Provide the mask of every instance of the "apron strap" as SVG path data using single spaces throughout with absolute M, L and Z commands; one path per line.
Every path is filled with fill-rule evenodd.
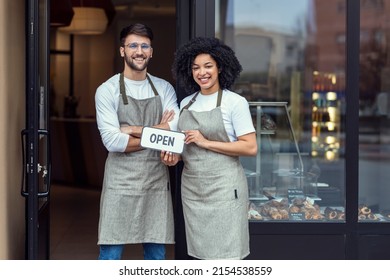
M 199 92 L 199 90 L 189 102 L 188 104 L 181 109 L 180 114 L 181 114 L 184 109 L 188 109 L 196 100 L 197 95 L 198 97 Z M 216 107 L 220 107 L 221 105 L 222 95 L 222 91 L 220 88 L 218 91 L 217 102 Z
M 146 76 L 150 84 L 155 95 L 156 96 L 158 96 L 159 95 L 151 79 L 148 74 Z
M 199 93 L 199 91 L 198 91 L 189 102 L 189 103 L 182 108 L 180 112 L 180 115 L 184 109 L 188 109 L 196 100 L 197 97 Z
M 128 100 L 126 94 L 125 86 L 124 81 L 124 76 L 123 71 L 120 75 L 119 81 L 120 87 L 120 93 L 122 97 L 123 101 L 123 102 L 126 106 L 128 104 Z
M 126 93 L 124 80 L 124 76 L 123 72 L 121 73 L 120 74 L 119 82 L 120 86 L 120 93 L 122 97 L 123 101 L 123 102 L 126 106 L 128 103 L 128 101 Z M 151 86 L 155 96 L 157 96 L 159 95 L 151 79 L 148 74 L 146 76 Z
M 221 105 L 222 95 L 222 91 L 219 87 L 217 101 L 216 107 L 220 107 Z

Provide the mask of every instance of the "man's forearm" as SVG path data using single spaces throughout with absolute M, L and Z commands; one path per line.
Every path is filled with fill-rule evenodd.
M 142 134 L 142 132 L 143 126 L 126 126 L 128 127 L 123 127 L 122 126 L 121 131 L 133 137 L 140 138 Z M 170 130 L 170 127 L 168 123 L 162 123 L 158 124 L 151 127 L 157 128 Z
M 129 140 L 127 144 L 127 146 L 124 152 L 126 152 L 126 153 L 139 151 L 143 149 L 140 145 L 140 138 L 135 138 L 130 136 Z

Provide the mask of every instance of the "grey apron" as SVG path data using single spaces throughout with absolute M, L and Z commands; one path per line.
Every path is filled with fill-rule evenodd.
M 184 163 L 181 188 L 188 254 L 199 259 L 242 259 L 249 254 L 249 235 L 247 215 L 248 190 L 246 177 L 238 157 L 225 155 L 201 148 L 192 143 L 185 146 L 182 156 Z M 218 95 L 217 107 L 211 111 L 201 112 L 189 111 L 188 107 L 196 100 L 196 94 L 187 106 L 182 109 L 178 125 L 179 131 L 186 130 L 199 130 L 207 139 L 226 142 L 230 141 L 227 135 L 223 122 L 220 105 L 223 92 L 219 91 Z
M 151 243 L 165 243 L 170 244 L 174 243 L 174 234 L 173 213 L 168 168 L 160 161 L 160 152 L 149 149 L 144 149 L 136 152 L 126 153 L 109 152 L 106 162 L 100 208 L 100 215 L 98 237 L 98 244 L 106 244 Z M 120 124 L 151 126 L 159 123 L 162 115 L 162 105 L 161 100 L 151 80 L 147 77 L 156 96 L 147 99 L 139 100 L 126 96 L 122 72 L 120 76 L 120 88 L 121 92 L 118 111 L 118 116 Z

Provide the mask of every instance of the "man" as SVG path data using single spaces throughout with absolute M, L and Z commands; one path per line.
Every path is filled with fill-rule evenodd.
M 165 244 L 174 244 L 173 213 L 168 168 L 160 161 L 160 152 L 149 149 L 143 149 L 140 145 L 140 138 L 143 126 L 151 126 L 159 128 L 176 130 L 178 114 L 177 98 L 173 87 L 168 82 L 147 73 L 147 67 L 153 53 L 153 49 L 151 45 L 153 38 L 152 30 L 146 25 L 137 23 L 123 28 L 120 34 L 120 53 L 124 60 L 124 72 L 115 75 L 98 87 L 95 97 L 97 123 L 103 143 L 109 152 L 105 166 L 103 186 L 101 197 L 98 242 L 100 249 L 99 259 L 121 259 L 125 244 L 143 243 L 144 259 L 165 259 Z

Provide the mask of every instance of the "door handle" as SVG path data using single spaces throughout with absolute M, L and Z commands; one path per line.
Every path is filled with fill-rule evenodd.
M 46 165 L 42 165 L 38 162 L 36 167 L 34 170 L 38 173 L 42 173 L 43 182 L 45 186 L 41 188 L 38 185 L 38 189 L 37 196 L 40 197 L 46 197 L 50 194 L 51 172 L 51 155 L 50 146 L 51 148 L 50 139 L 50 133 L 46 130 L 38 130 L 38 138 L 45 137 L 47 138 L 46 152 L 47 150 L 46 159 Z M 21 132 L 22 150 L 22 174 L 21 191 L 21 195 L 25 197 L 29 196 L 29 192 L 26 191 L 25 184 L 27 173 L 30 169 L 27 162 L 26 155 L 26 151 L 25 138 L 29 132 L 26 128 Z M 44 189 L 44 191 L 38 191 L 41 189 Z M 39 150 L 38 153 L 39 155 Z

